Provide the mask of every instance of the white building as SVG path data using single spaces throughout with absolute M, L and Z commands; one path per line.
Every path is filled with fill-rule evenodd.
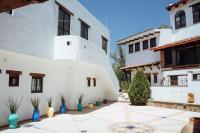
M 69 109 L 76 109 L 78 101 L 78 97 L 82 94 L 84 95 L 83 102 L 85 106 L 89 103 L 92 103 L 106 99 L 113 101 L 117 100 L 119 87 L 118 82 L 109 60 L 109 41 L 110 37 L 109 33 L 109 29 L 102 24 L 86 9 L 76 0 L 50 0 L 44 3 L 35 4 L 15 9 L 9 12 L 5 12 L 0 14 L 0 82 L 1 86 L 0 103 L 1 107 L 0 112 L 0 125 L 6 124 L 6 119 L 9 112 L 4 102 L 10 95 L 19 98 L 24 97 L 18 112 L 22 120 L 31 118 L 33 109 L 30 100 L 33 97 L 40 97 L 40 107 L 41 115 L 46 114 L 47 108 L 47 97 L 53 97 L 53 107 L 58 111 L 60 104 L 60 94 L 63 94 L 67 100 L 67 105 Z
M 151 92 L 153 100 L 170 102 L 187 103 L 188 101 L 188 94 L 192 94 L 194 97 L 194 104 L 200 104 L 200 90 L 198 89 L 200 85 L 200 21 L 200 0 L 181 0 L 176 3 L 169 5 L 167 8 L 170 14 L 171 29 L 153 29 L 121 40 L 116 43 L 119 44 L 127 44 L 123 46 L 127 52 L 127 66 L 121 69 L 128 70 L 134 70 L 133 68 L 141 67 L 145 69 L 145 73 L 151 73 L 151 79 L 152 87 L 151 85 L 152 94 Z M 142 34 L 148 34 L 148 32 L 154 32 L 154 34 L 157 35 L 157 41 L 156 47 L 153 47 L 147 50 L 143 50 L 139 52 L 128 53 L 128 44 L 130 49 L 130 44 L 134 44 L 133 48 L 137 46 L 134 38 L 142 40 L 146 37 Z M 156 68 L 155 62 L 160 62 L 160 69 Z M 153 73 L 160 73 L 160 75 L 156 77 Z M 158 81 L 158 85 L 154 83 L 155 80 Z M 159 31 L 157 34 L 155 31 Z M 142 48 L 142 44 L 140 47 Z

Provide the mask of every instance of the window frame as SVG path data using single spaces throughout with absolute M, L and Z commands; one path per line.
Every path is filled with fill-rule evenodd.
M 91 78 L 89 77 L 87 77 L 87 87 L 91 87 Z
M 66 35 L 70 35 L 70 28 L 71 24 L 70 26 L 71 20 L 71 15 L 68 11 L 67 12 L 65 8 L 59 5 L 58 14 L 58 28 L 57 35 L 59 36 Z M 59 15 L 61 15 L 60 11 L 61 13 L 62 11 L 62 17 Z M 66 24 L 68 28 L 67 30 L 65 26 L 66 26 Z M 64 22 L 67 20 L 69 22 Z
M 93 78 L 93 86 L 96 87 L 96 78 Z
M 192 75 L 193 81 L 200 81 L 200 73 L 196 73 Z
M 23 73 L 21 71 L 11 70 L 6 70 L 6 74 L 10 75 L 9 76 L 9 80 L 8 85 L 10 87 L 19 87 L 20 75 Z M 15 83 L 13 83 L 13 80 L 15 80 Z
M 200 2 L 193 5 L 192 5 L 192 12 L 193 12 L 193 22 L 195 24 L 200 22 Z M 199 13 L 198 20 L 195 19 L 195 13 L 197 12 L 197 13 Z M 195 8 L 197 6 L 198 8 L 197 10 Z M 195 10 L 196 10 L 196 11 Z
M 141 43 L 143 43 L 143 51 L 144 50 L 150 49 L 149 48 L 149 40 L 145 40 Z M 148 46 L 146 47 L 144 47 L 146 45 Z M 146 43 L 146 42 L 147 42 L 148 43 Z
M 80 37 L 81 37 L 87 40 L 89 39 L 89 30 L 90 26 L 82 20 L 80 19 L 79 18 L 80 22 Z M 86 31 L 88 32 L 85 32 Z
M 154 84 L 156 84 L 158 83 L 158 73 L 154 73 L 153 76 L 154 82 L 153 80 Z M 156 82 L 155 83 L 155 81 L 156 81 Z
M 150 48 L 152 48 L 157 46 L 157 37 L 154 37 L 150 39 Z
M 186 14 L 184 10 L 180 10 L 178 11 L 177 11 L 174 18 L 175 24 L 175 29 L 178 29 L 186 27 Z M 179 19 L 179 21 L 176 20 Z
M 138 42 L 134 44 L 135 48 L 135 52 L 140 52 L 140 42 Z M 137 46 L 138 46 L 138 47 L 137 48 Z
M 134 49 L 133 51 L 133 44 L 130 44 L 129 46 L 128 44 L 129 54 L 133 53 Z
M 107 54 L 108 41 L 108 39 L 103 36 L 102 37 L 102 48 L 106 53 Z
M 43 93 L 43 89 L 44 81 L 45 74 L 37 73 L 30 73 L 31 78 L 32 76 L 31 83 L 31 93 Z M 33 83 L 34 79 L 36 82 L 34 88 L 33 87 Z M 38 82 L 40 82 L 40 86 L 38 89 Z

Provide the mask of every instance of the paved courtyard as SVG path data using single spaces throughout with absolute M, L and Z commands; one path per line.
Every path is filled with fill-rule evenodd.
M 149 133 L 153 132 L 154 133 L 180 133 L 183 126 L 187 123 L 189 118 L 195 116 L 200 117 L 200 113 L 190 112 L 179 110 L 162 108 L 146 106 L 132 106 L 127 103 L 123 103 L 117 102 L 96 110 L 88 113 L 78 114 L 70 114 L 58 115 L 53 118 L 44 119 L 37 123 L 32 122 L 21 126 L 20 128 L 12 130 L 5 130 L 0 132 L 9 133 L 135 133 L 135 131 L 145 132 Z

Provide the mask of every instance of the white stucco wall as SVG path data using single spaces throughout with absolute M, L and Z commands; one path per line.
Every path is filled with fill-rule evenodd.
M 155 100 L 163 101 L 174 102 L 187 103 L 187 97 L 188 93 L 193 93 L 194 95 L 195 100 L 195 104 L 200 104 L 200 91 L 199 87 L 200 85 L 200 81 L 194 81 L 192 77 L 192 74 L 196 73 L 200 73 L 200 69 L 198 68 L 193 68 L 195 69 L 176 70 L 167 71 L 163 71 L 163 77 L 167 77 L 171 75 L 186 75 L 187 81 L 187 86 L 153 86 L 151 87 L 152 93 L 152 98 Z
M 55 0 L 50 0 L 47 2 L 38 4 L 34 4 L 19 8 L 14 10 L 14 14 L 13 16 L 7 13 L 0 13 L 0 29 L 4 32 L 0 32 L 0 48 L 5 49 L 11 51 L 18 52 L 31 55 L 48 58 L 54 58 L 54 40 L 57 35 L 58 15 L 58 6 L 55 2 Z M 80 22 L 79 18 L 87 23 L 92 28 L 89 28 L 89 40 L 98 46 L 102 48 L 102 36 L 108 39 L 108 57 L 109 55 L 109 43 L 110 37 L 108 28 L 101 23 L 86 9 L 76 0 L 56 0 L 74 14 L 71 18 L 70 27 L 70 31 L 71 35 L 75 35 L 80 36 Z
M 6 118 L 9 113 L 6 106 L 5 107 L 4 101 L 10 96 L 14 96 L 15 98 L 19 98 L 24 97 L 20 108 L 18 112 L 20 116 L 21 120 L 31 118 L 32 113 L 33 109 L 29 98 L 39 96 L 41 100 L 40 108 L 41 114 L 45 114 L 47 109 L 47 97 L 53 97 L 53 107 L 58 111 L 60 104 L 60 100 L 59 96 L 61 93 L 64 94 L 67 100 L 67 104 L 68 108 L 72 109 L 76 108 L 78 100 L 78 96 L 82 93 L 85 95 L 83 101 L 85 106 L 87 103 L 92 102 L 94 103 L 97 100 L 103 100 L 105 97 L 109 100 L 116 100 L 118 95 L 118 91 L 113 84 L 112 79 L 111 81 L 110 76 L 105 68 L 91 63 L 84 62 L 77 60 L 49 60 L 35 57 L 6 51 L 4 50 L 0 50 L 0 64 L 2 72 L 0 75 L 0 82 L 1 86 L 0 88 L 1 92 L 0 103 L 1 107 L 0 114 L 0 125 L 6 124 Z M 31 72 L 40 73 L 46 74 L 43 81 L 43 93 L 33 94 L 31 92 L 31 76 L 29 75 Z M 22 71 L 22 75 L 20 77 L 19 87 L 8 87 L 8 83 L 9 77 L 5 72 L 7 70 L 15 70 Z M 87 87 L 87 77 L 96 78 L 97 86 L 95 87 Z M 91 86 L 93 83 L 91 81 Z
M 148 35 L 149 33 L 153 33 L 157 31 L 161 32 L 160 33 L 146 37 L 137 41 L 133 42 L 133 43 L 131 42 L 122 46 L 123 47 L 126 54 L 127 60 L 126 65 L 133 65 L 146 64 L 160 61 L 160 52 L 155 52 L 149 49 L 146 50 L 143 50 L 143 41 L 148 39 L 149 43 L 149 47 L 150 49 L 150 39 L 156 37 L 157 39 L 157 46 L 159 46 L 165 44 L 170 41 L 172 36 L 172 32 L 171 29 L 154 29 L 152 30 L 140 33 L 135 36 L 133 36 L 129 38 L 127 38 L 127 40 L 130 40 L 130 38 L 134 38 L 141 37 L 144 35 Z M 137 43 L 138 42 L 140 42 L 140 51 L 138 52 L 134 52 L 129 54 L 129 45 Z M 134 47 L 133 48 L 134 50 Z
M 170 12 L 169 10 L 170 18 L 170 23 L 172 27 L 173 36 L 172 37 L 172 41 L 176 41 L 184 39 L 189 38 L 200 35 L 200 23 L 198 23 L 194 24 L 193 21 L 193 14 L 191 5 L 195 4 L 199 2 L 200 2 L 200 0 L 194 0 L 196 1 L 192 1 L 187 4 L 183 5 L 179 6 L 181 7 L 175 8 L 173 8 Z M 185 11 L 186 17 L 186 27 L 181 28 L 179 29 L 175 29 L 175 16 L 176 12 L 180 11 L 178 10 L 182 10 Z

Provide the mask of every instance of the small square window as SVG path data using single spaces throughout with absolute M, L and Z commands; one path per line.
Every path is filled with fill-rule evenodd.
M 200 74 L 193 74 L 193 80 L 200 80 Z
M 9 75 L 9 86 L 11 87 L 15 87 L 19 86 L 19 75 Z
M 9 74 L 9 87 L 18 87 L 19 85 L 19 76 L 23 73 L 20 71 L 10 70 L 6 70 L 6 74 Z

